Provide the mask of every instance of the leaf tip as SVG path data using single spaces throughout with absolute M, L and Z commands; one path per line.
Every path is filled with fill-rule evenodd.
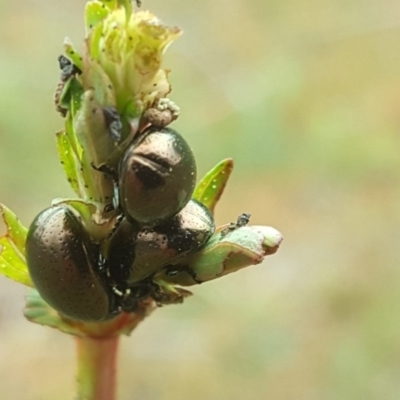
M 283 235 L 279 231 L 272 227 L 268 226 L 253 226 L 253 228 L 260 232 L 263 236 L 264 239 L 262 245 L 266 255 L 274 254 L 279 248 L 283 240 Z

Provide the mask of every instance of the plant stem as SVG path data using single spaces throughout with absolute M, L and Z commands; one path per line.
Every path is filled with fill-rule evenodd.
M 116 400 L 116 363 L 119 340 L 119 335 L 98 338 L 88 337 L 76 337 L 78 362 L 77 381 L 77 400 Z

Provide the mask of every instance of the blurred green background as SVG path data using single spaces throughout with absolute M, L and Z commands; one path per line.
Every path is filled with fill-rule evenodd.
M 252 212 L 252 224 L 272 225 L 282 231 L 286 238 L 279 252 L 260 265 L 193 289 L 196 294 L 182 306 L 165 307 L 156 311 L 130 338 L 124 338 L 121 345 L 119 390 L 120 400 L 244 400 L 310 400 L 400 399 L 400 252 L 398 243 L 400 220 L 400 2 L 387 0 L 201 0 L 143 0 L 144 9 L 150 9 L 167 24 L 180 26 L 185 33 L 169 50 L 164 67 L 171 69 L 172 99 L 182 108 L 181 118 L 173 125 L 184 134 L 196 153 L 200 176 L 223 158 L 234 157 L 235 171 L 216 212 L 219 225 L 233 220 L 244 211 Z M 0 0 L 0 200 L 12 208 L 26 224 L 54 198 L 72 196 L 56 156 L 54 133 L 64 125 L 53 106 L 53 94 L 59 75 L 57 60 L 66 34 L 79 46 L 83 37 L 82 15 L 85 1 Z M 0 399 L 65 400 L 74 398 L 74 343 L 71 337 L 27 322 L 22 315 L 26 288 L 0 277 Z

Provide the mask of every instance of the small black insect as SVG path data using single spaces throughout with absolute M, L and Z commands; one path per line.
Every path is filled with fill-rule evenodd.
M 62 82 L 66 82 L 70 77 L 75 75 L 77 74 L 81 74 L 82 72 L 76 65 L 72 63 L 69 59 L 62 55 L 58 56 L 59 67 L 61 71 L 61 76 L 60 78 Z
M 252 214 L 246 213 L 242 213 L 238 218 L 236 222 L 231 222 L 226 228 L 222 230 L 220 234 L 221 238 L 225 236 L 231 232 L 239 228 L 247 225 L 250 219 L 251 215 Z
M 64 90 L 67 84 L 71 78 L 78 74 L 81 74 L 82 72 L 77 66 L 72 63 L 69 59 L 62 55 L 58 56 L 59 67 L 61 70 L 60 82 L 58 84 L 54 96 L 54 103 L 56 107 L 57 112 L 59 112 L 64 118 L 68 112 L 66 108 L 62 106 L 62 99 Z
M 103 114 L 110 133 L 111 137 L 115 142 L 119 142 L 121 140 L 122 122 L 119 114 L 116 108 L 112 106 L 108 106 L 103 108 Z

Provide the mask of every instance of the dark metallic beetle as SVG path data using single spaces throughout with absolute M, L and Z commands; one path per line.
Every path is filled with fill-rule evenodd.
M 150 227 L 157 225 L 178 213 L 189 201 L 194 190 L 196 179 L 196 165 L 194 156 L 187 142 L 174 130 L 167 128 L 162 129 L 150 128 L 137 139 L 133 143 L 127 150 L 120 164 L 119 173 L 119 199 L 121 207 L 128 219 L 135 221 L 144 226 Z
M 98 266 L 98 247 L 92 243 L 88 234 L 78 217 L 67 206 L 59 205 L 44 210 L 34 220 L 29 229 L 26 244 L 26 257 L 30 274 L 37 289 L 45 301 L 55 309 L 66 316 L 74 319 L 86 321 L 100 321 L 114 316 L 112 310 L 116 310 L 114 298 L 110 288 L 102 278 Z
M 156 272 L 166 265 L 205 244 L 215 231 L 215 227 L 213 219 L 207 208 L 195 200 L 191 200 L 177 215 L 152 228 L 141 228 L 125 219 L 121 223 L 111 239 L 108 254 L 108 266 L 111 278 L 119 285 L 131 286 Z

